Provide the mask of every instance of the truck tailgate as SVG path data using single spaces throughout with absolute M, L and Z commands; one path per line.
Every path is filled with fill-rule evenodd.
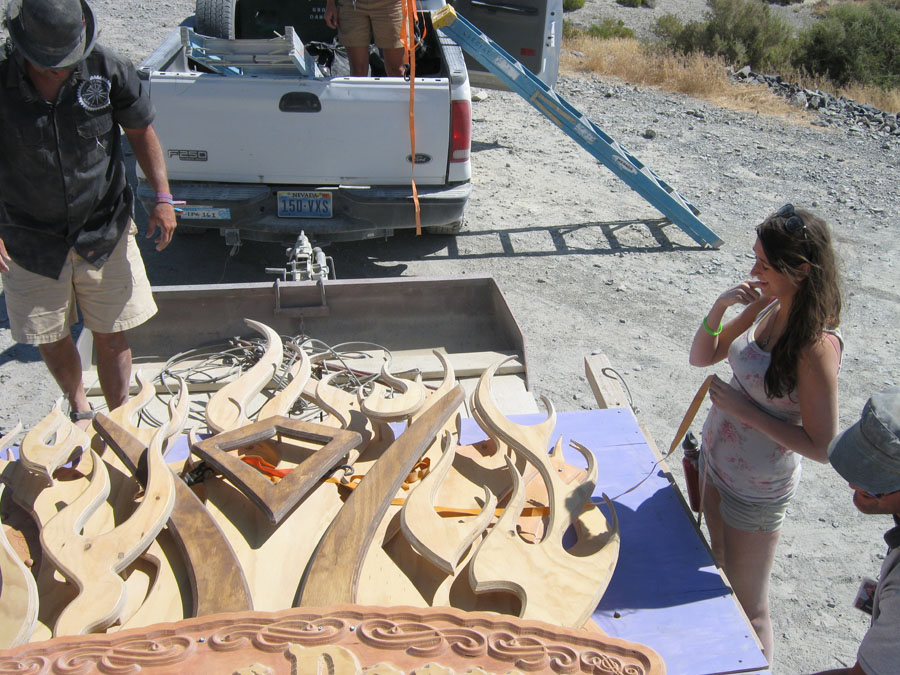
M 310 79 L 275 77 L 241 77 L 237 87 L 230 77 L 213 74 L 153 72 L 150 77 L 151 98 L 158 113 L 154 125 L 163 145 L 170 180 L 247 181 L 252 175 L 258 183 L 334 185 L 401 185 L 410 181 L 409 84 L 398 78 L 354 78 Z M 450 85 L 446 78 L 417 78 L 415 85 L 416 182 L 421 185 L 442 184 L 447 178 Z M 353 152 L 353 161 L 348 161 L 347 152 Z

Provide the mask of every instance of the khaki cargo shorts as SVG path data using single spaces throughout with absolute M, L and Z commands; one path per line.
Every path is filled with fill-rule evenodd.
M 381 49 L 402 48 L 401 36 L 403 13 L 401 0 L 338 0 L 339 41 L 346 47 L 368 47 L 372 42 Z
M 3 275 L 3 285 L 12 338 L 17 342 L 36 345 L 56 342 L 69 335 L 71 325 L 77 321 L 76 303 L 81 312 L 85 327 L 93 332 L 108 333 L 120 332 L 141 324 L 154 315 L 157 311 L 135 236 L 137 229 L 133 221 L 103 266 L 99 270 L 71 250 L 58 280 L 32 273 L 11 262 L 9 272 Z

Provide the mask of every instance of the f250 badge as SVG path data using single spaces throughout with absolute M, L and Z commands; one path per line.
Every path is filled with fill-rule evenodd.
M 204 162 L 208 161 L 208 153 L 206 150 L 188 149 L 168 149 L 168 156 L 171 158 L 176 158 L 181 161 L 195 161 Z

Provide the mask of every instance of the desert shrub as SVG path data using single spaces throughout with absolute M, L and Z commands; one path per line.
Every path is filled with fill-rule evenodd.
M 567 20 L 563 21 L 563 38 L 570 40 L 575 40 L 586 37 L 596 38 L 605 40 L 614 39 L 631 39 L 635 38 L 634 31 L 626 26 L 622 20 L 616 20 L 609 18 L 603 18 L 601 25 L 593 24 L 585 30 L 580 29 Z
M 562 33 L 564 39 L 570 40 L 584 35 L 583 31 L 579 28 L 571 21 L 567 19 L 564 19 Z
M 794 58 L 794 65 L 813 74 L 826 76 L 840 85 L 856 82 L 875 85 L 886 89 L 900 87 L 900 2 L 887 3 L 875 1 L 862 4 L 850 3 L 834 5 L 814 24 L 800 34 L 798 48 Z
M 615 0 L 618 4 L 629 7 L 640 7 L 642 4 L 642 0 Z
M 694 21 L 683 24 L 676 17 L 669 15 L 660 18 L 652 29 L 667 47 L 686 53 L 698 51 L 711 56 L 720 56 L 732 65 L 739 66 L 749 65 L 756 70 L 777 70 L 781 67 L 789 64 L 795 44 L 790 28 L 784 20 L 772 14 L 768 6 L 757 0 L 708 0 L 709 9 L 703 21 Z
M 563 12 L 569 12 L 574 11 L 583 7 L 585 3 L 585 0 L 563 0 Z
M 589 36 L 604 39 L 627 38 L 635 38 L 635 34 L 633 30 L 625 25 L 621 19 L 617 20 L 608 17 L 603 19 L 602 24 L 592 24 L 585 33 Z

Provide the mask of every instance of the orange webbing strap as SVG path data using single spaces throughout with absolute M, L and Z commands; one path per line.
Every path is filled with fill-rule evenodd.
M 440 506 L 436 505 L 434 509 L 441 517 L 458 517 L 479 515 L 482 510 L 475 508 Z M 327 478 L 324 482 L 329 482 L 352 491 L 357 488 L 363 476 L 361 475 L 353 475 L 342 480 L 334 478 Z M 549 506 L 538 505 L 536 506 L 524 507 L 520 515 L 524 517 L 545 516 L 549 515 Z M 401 506 L 406 502 L 405 498 L 400 497 L 392 500 L 391 505 Z M 504 512 L 504 507 L 496 507 L 495 516 L 500 517 Z M 408 490 L 414 481 L 402 483 L 402 490 Z M 414 471 L 421 468 L 427 469 L 427 464 L 421 461 Z M 596 506 L 592 503 L 585 505 L 585 511 Z M 420 479 L 422 475 L 415 479 Z
M 253 455 L 243 455 L 240 460 L 256 468 L 269 477 L 279 480 L 288 474 L 292 469 L 279 469 L 261 457 Z M 402 485 L 402 490 L 409 490 L 412 484 L 427 475 L 431 462 L 426 458 L 419 462 Z M 443 517 L 457 517 L 481 514 L 481 509 L 435 506 L 435 511 Z M 356 489 L 364 476 L 357 474 L 342 479 L 328 478 L 324 480 L 351 491 Z M 533 506 L 523 508 L 521 516 L 528 517 L 549 515 L 549 506 Z M 390 504 L 401 507 L 405 502 L 405 498 L 394 498 Z M 499 517 L 504 512 L 504 508 L 498 506 L 495 510 L 495 515 Z M 587 504 L 585 510 L 592 508 L 594 504 Z
M 409 66 L 409 120 L 411 156 L 411 187 L 415 211 L 416 227 L 416 234 L 421 236 L 421 213 L 414 173 L 416 154 L 414 108 L 415 70 L 416 65 L 415 53 L 417 45 L 415 38 L 416 0 L 402 0 L 403 14 L 401 40 L 405 50 L 405 58 Z
M 472 516 L 480 514 L 482 509 L 473 508 L 440 506 L 436 505 L 434 509 L 441 517 L 453 517 Z M 324 482 L 329 482 L 348 489 L 352 491 L 356 488 L 363 477 L 362 475 L 353 475 L 344 482 L 335 478 L 327 478 Z M 521 513 L 522 517 L 544 516 L 549 515 L 550 510 L 548 506 L 524 507 Z M 406 502 L 405 498 L 399 497 L 392 500 L 391 505 L 401 506 Z M 501 516 L 505 509 L 498 506 L 495 510 L 495 516 Z M 592 503 L 585 506 L 585 511 L 596 506 Z M 411 486 L 405 482 L 402 487 L 406 491 Z

